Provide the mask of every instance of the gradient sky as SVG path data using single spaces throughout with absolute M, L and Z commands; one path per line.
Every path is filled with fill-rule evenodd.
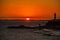
M 1 0 L 1 6 L 0 17 L 39 17 L 41 18 L 34 18 L 34 21 L 36 19 L 40 19 L 38 20 L 43 19 L 47 18 L 45 19 L 52 19 L 53 17 L 54 12 L 56 12 L 57 16 L 57 18 L 60 18 L 60 0 Z M 14 19 L 12 18 L 6 18 L 9 19 Z M 4 18 L 0 18 L 1 19 L 6 19 Z M 19 18 L 14 18 L 17 19 Z M 33 18 L 31 18 L 31 19 L 32 19 Z M 45 18 L 44 18 L 44 17 L 45 17 Z

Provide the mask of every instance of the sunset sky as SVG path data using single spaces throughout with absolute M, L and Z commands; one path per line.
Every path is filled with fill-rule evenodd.
M 40 19 L 53 19 L 53 15 L 55 11 L 57 15 L 57 18 L 60 18 L 60 0 L 2 0 L 0 2 L 1 3 L 1 8 L 0 9 L 2 10 L 0 11 L 0 19 L 9 19 L 10 20 L 10 19 L 20 19 L 19 17 L 23 17 L 23 18 L 20 18 L 24 20 L 24 17 L 28 18 L 28 17 L 34 17 L 34 18 L 31 18 L 32 20 L 36 20 L 37 19 L 37 20 L 40 20 Z M 9 17 L 14 17 L 14 18 L 9 18 Z M 1 18 L 2 16 L 3 18 Z M 6 18 L 4 18 L 5 16 Z M 36 17 L 36 18 L 35 18 Z

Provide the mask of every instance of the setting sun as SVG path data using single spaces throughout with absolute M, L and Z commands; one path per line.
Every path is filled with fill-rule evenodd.
M 30 20 L 30 18 L 26 18 L 26 20 Z

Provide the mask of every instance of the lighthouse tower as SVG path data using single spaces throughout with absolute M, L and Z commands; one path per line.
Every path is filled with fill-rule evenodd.
M 54 13 L 54 19 L 56 22 L 56 13 Z

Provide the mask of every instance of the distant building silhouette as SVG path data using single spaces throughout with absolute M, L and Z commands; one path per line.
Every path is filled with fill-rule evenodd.
M 54 13 L 54 20 L 56 20 L 56 13 Z

